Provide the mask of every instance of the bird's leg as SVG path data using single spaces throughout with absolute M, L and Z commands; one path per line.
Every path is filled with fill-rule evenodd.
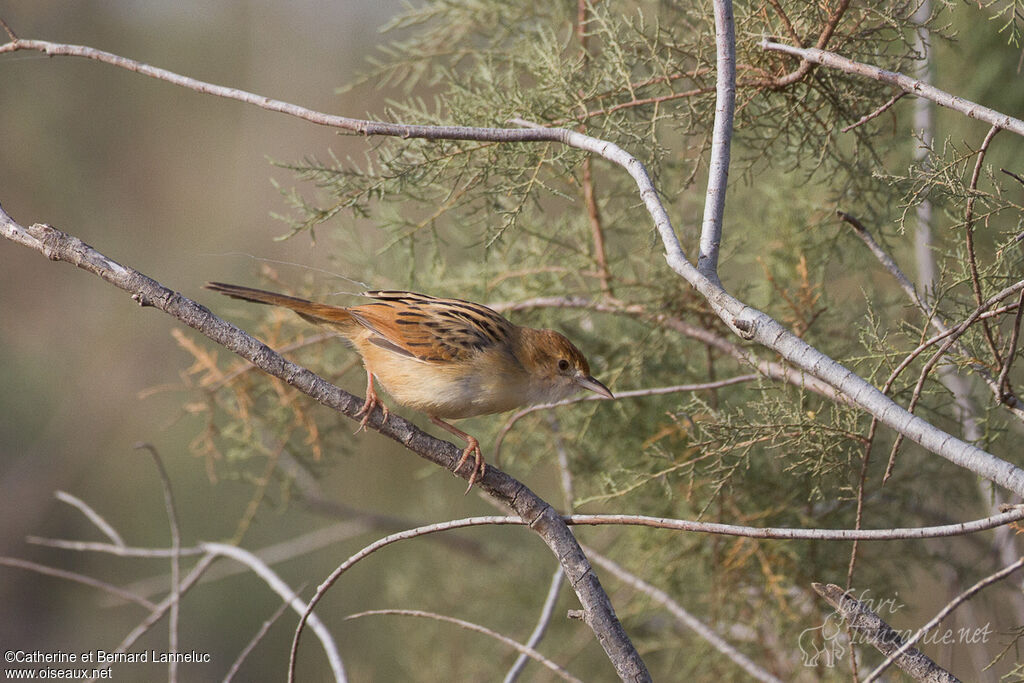
M 361 422 L 355 433 L 364 430 L 374 408 L 379 405 L 383 413 L 382 425 L 386 423 L 389 415 L 389 411 L 386 405 L 381 401 L 376 393 L 374 386 L 374 375 L 367 369 L 367 382 L 366 397 L 364 403 L 355 416 L 363 415 Z
M 469 480 L 469 485 L 466 490 L 467 494 L 477 479 L 484 476 L 486 470 L 486 466 L 480 449 L 478 440 L 452 425 L 434 416 L 429 416 L 432 422 L 436 425 L 463 439 L 467 442 L 467 446 L 463 451 L 460 459 L 454 469 L 457 472 L 468 459 L 470 455 L 474 455 L 474 468 Z

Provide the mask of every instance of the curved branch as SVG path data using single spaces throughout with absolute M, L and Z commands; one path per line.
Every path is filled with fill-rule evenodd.
M 524 655 L 533 659 L 544 665 L 564 680 L 576 683 L 582 683 L 581 681 L 531 647 L 524 645 L 493 630 L 474 623 L 448 616 L 419 610 L 391 609 L 383 609 L 381 610 L 370 610 L 350 615 L 344 618 L 350 620 L 375 615 L 388 615 L 413 616 L 432 619 L 456 625 L 464 629 L 484 634 L 515 649 Z
M 306 606 L 298 595 L 270 568 L 252 553 L 237 546 L 219 543 L 203 543 L 199 545 L 204 552 L 230 558 L 246 566 L 251 570 L 298 613 L 302 613 Z M 332 636 L 323 623 L 316 616 L 310 616 L 310 625 L 322 643 L 336 681 L 347 681 L 342 661 Z

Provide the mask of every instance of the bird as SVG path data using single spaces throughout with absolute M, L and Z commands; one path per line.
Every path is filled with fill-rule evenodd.
M 466 493 L 487 470 L 477 439 L 446 421 L 499 413 L 529 405 L 557 402 L 585 389 L 611 400 L 613 392 L 592 376 L 586 356 L 567 338 L 557 331 L 516 325 L 487 306 L 459 299 L 441 298 L 409 291 L 373 290 L 362 294 L 373 301 L 355 306 L 336 306 L 244 286 L 209 281 L 204 287 L 236 299 L 288 308 L 310 323 L 330 329 L 348 340 L 362 358 L 367 377 L 365 402 L 355 416 L 363 416 L 358 431 L 364 428 L 375 407 L 381 407 L 385 424 L 390 412 L 374 390 L 375 379 L 397 403 L 425 415 L 436 425 L 467 442 L 454 471 L 458 472 L 471 456 L 475 458 Z

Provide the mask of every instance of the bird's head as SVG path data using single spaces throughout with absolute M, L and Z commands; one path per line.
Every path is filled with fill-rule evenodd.
M 568 397 L 582 389 L 588 390 L 610 399 L 614 397 L 609 389 L 591 375 L 589 364 L 581 352 L 564 335 L 552 330 L 522 328 L 525 333 L 520 341 L 518 359 L 530 376 L 532 400 L 536 403 L 556 402 Z

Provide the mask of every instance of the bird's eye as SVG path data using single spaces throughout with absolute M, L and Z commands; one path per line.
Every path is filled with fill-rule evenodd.
M 559 359 L 558 364 L 558 368 L 560 372 L 565 372 L 569 370 L 570 364 L 568 360 L 564 359 Z

